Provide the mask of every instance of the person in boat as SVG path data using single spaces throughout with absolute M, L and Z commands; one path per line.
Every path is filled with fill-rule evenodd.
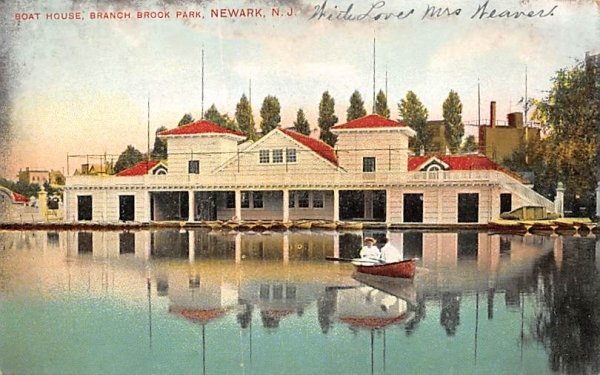
M 379 260 L 380 258 L 380 251 L 375 244 L 375 239 L 371 237 L 366 237 L 364 240 L 365 245 L 362 247 L 359 254 L 362 259 L 368 259 Z
M 393 245 L 391 243 L 388 238 L 385 238 L 380 241 L 383 245 L 381 249 L 381 260 L 386 263 L 390 263 L 397 262 L 401 261 L 403 259 L 403 255 L 401 251 Z

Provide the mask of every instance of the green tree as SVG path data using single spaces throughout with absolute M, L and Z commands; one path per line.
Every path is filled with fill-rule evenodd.
M 257 139 L 253 114 L 251 105 L 244 93 L 241 97 L 239 102 L 236 107 L 235 118 L 239 127 L 241 132 L 246 135 L 249 139 L 253 141 Z
M 20 181 L 16 182 L 0 177 L 0 186 L 3 186 L 13 191 L 26 197 L 30 197 L 34 196 L 37 197 L 37 194 L 40 189 L 40 185 L 36 183 L 28 184 L 24 183 Z
M 230 117 L 228 113 L 226 113 L 222 115 L 223 122 L 222 126 L 227 129 L 229 129 L 237 132 L 241 132 L 240 126 L 238 124 L 235 118 L 236 117 Z
M 459 96 L 455 91 L 451 90 L 443 104 L 443 114 L 445 133 L 446 142 L 448 145 L 451 152 L 456 153 L 459 149 L 464 132 L 464 125 L 462 119 L 462 109 L 463 107 Z
M 320 129 L 320 139 L 326 143 L 333 147 L 337 139 L 336 135 L 332 133 L 330 129 L 338 122 L 338 118 L 335 114 L 335 103 L 334 99 L 330 95 L 328 91 L 325 91 L 322 96 L 319 106 L 319 110 L 318 125 Z
M 358 90 L 355 90 L 350 98 L 350 105 L 347 111 L 347 120 L 348 122 L 358 118 L 366 116 L 367 112 L 364 106 L 364 102 Z
M 221 114 L 213 103 L 209 108 L 209 109 L 205 111 L 203 118 L 203 119 L 219 125 L 223 124 L 223 118 Z
M 158 136 L 159 133 L 168 129 L 164 126 L 160 126 L 155 133 L 155 139 L 153 148 L 151 152 L 151 157 L 154 159 L 167 159 L 167 142 L 166 138 L 162 138 Z
M 389 119 L 391 114 L 390 115 L 390 110 L 388 106 L 387 99 L 387 98 L 385 94 L 382 90 L 380 90 L 377 95 L 376 99 L 375 108 L 375 113 L 379 115 Z
M 235 119 L 230 117 L 227 113 L 223 114 L 220 113 L 213 103 L 210 108 L 206 111 L 204 115 L 204 119 L 214 123 L 224 128 L 239 132 L 240 132 L 240 128 Z
M 185 113 L 179 122 L 177 126 L 179 127 L 185 125 L 186 125 L 195 121 L 191 114 L 189 113 Z
M 297 113 L 297 117 L 295 121 L 294 122 L 295 131 L 305 135 L 310 135 L 310 126 L 306 118 L 303 110 L 299 109 Z
M 461 146 L 461 151 L 464 153 L 470 153 L 477 152 L 479 148 L 479 146 L 475 141 L 475 137 L 472 135 L 468 135 L 464 141 Z
M 131 167 L 139 162 L 144 160 L 144 155 L 132 145 L 128 145 L 126 149 L 121 153 L 116 163 L 114 168 L 114 172 L 117 173 L 121 171 Z
M 541 120 L 549 131 L 549 135 L 543 141 L 545 145 L 542 156 L 546 169 L 545 174 L 552 173 L 565 184 L 565 205 L 577 212 L 579 204 L 591 210 L 594 205 L 594 192 L 597 185 L 596 166 L 598 162 L 598 138 L 600 130 L 600 69 L 586 69 L 581 62 L 572 67 L 559 70 L 552 79 L 552 87 L 547 97 L 537 102 L 536 119 Z M 550 186 L 540 186 L 541 194 L 552 195 L 558 181 L 554 181 Z
M 419 152 L 423 147 L 426 153 L 431 148 L 433 135 L 431 131 L 427 126 L 428 111 L 427 110 L 420 101 L 414 92 L 408 91 L 405 97 L 398 105 L 398 109 L 400 116 L 400 120 L 415 131 L 417 134 L 410 142 L 413 150 Z
M 281 120 L 280 111 L 281 107 L 278 99 L 274 96 L 268 95 L 264 100 L 260 112 L 261 118 L 262 118 L 260 126 L 262 131 L 262 134 L 265 135 L 272 130 L 279 126 Z

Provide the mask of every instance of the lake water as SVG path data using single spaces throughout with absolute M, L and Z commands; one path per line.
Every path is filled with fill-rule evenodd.
M 5 375 L 20 374 L 401 374 L 596 374 L 600 372 L 600 245 L 596 236 L 578 237 L 492 235 L 485 232 L 465 231 L 451 233 L 370 231 L 345 233 L 323 232 L 249 233 L 163 230 L 131 232 L 0 232 L 0 372 Z M 409 257 L 419 257 L 416 279 L 391 282 L 354 275 L 352 264 L 325 261 L 325 256 L 354 257 L 364 236 L 387 237 Z

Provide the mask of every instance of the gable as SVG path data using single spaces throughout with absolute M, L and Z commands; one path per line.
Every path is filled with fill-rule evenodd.
M 440 170 L 447 170 L 451 169 L 450 165 L 436 157 L 423 157 L 419 159 L 417 158 L 412 158 L 409 162 L 409 170 L 419 171 Z
M 256 142 L 245 149 L 239 151 L 238 155 L 231 158 L 214 172 L 221 171 L 226 171 L 240 173 L 270 172 L 276 170 L 282 170 L 293 173 L 308 173 L 316 171 L 332 171 L 337 170 L 337 166 L 330 159 L 325 157 L 319 152 L 296 139 L 280 129 L 275 129 Z M 288 154 L 295 153 L 295 161 L 288 160 Z M 268 160 L 261 159 L 261 155 L 265 156 L 268 152 Z M 275 161 L 274 156 L 284 158 Z M 331 149 L 331 155 L 335 155 L 333 149 Z M 315 140 L 318 144 L 322 142 Z

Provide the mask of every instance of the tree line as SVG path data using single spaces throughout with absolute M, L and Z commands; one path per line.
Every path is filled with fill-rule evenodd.
M 250 140 L 254 141 L 259 138 L 256 128 L 252 106 L 244 93 L 236 106 L 235 114 L 231 116 L 227 113 L 221 113 L 213 103 L 205 112 L 202 118 L 228 129 L 242 133 Z M 428 114 L 427 110 L 413 92 L 409 91 L 397 106 L 400 116 L 398 120 L 403 122 L 417 132 L 415 140 L 411 142 L 411 147 L 418 151 L 422 146 L 427 151 L 431 151 L 432 134 L 426 125 Z M 459 151 L 464 133 L 464 125 L 462 121 L 462 104 L 457 92 L 451 91 L 443 105 L 446 141 L 450 146 L 451 152 Z M 327 90 L 322 95 L 319 105 L 319 113 L 317 121 L 317 125 L 320 130 L 320 139 L 331 146 L 335 145 L 337 138 L 330 129 L 340 121 L 335 113 L 335 100 Z M 279 100 L 276 96 L 269 95 L 264 98 L 259 114 L 261 119 L 259 126 L 262 136 L 281 125 L 281 106 Z M 130 144 L 120 156 L 115 165 L 115 173 L 125 169 L 145 159 L 145 155 Z M 364 101 L 357 89 L 352 93 L 346 113 L 347 122 L 366 116 L 367 112 Z M 293 125 L 295 131 L 308 136 L 311 132 L 311 126 L 306 117 L 304 110 L 300 108 L 297 112 Z M 374 113 L 389 119 L 391 114 L 385 93 L 379 89 L 374 108 Z M 167 147 L 166 140 L 156 136 L 150 158 L 155 159 L 167 159 Z M 176 126 L 180 127 L 196 121 L 191 113 L 185 113 Z M 465 145 L 467 151 L 471 151 L 475 148 L 473 139 L 466 139 Z M 162 126 L 156 130 L 157 134 L 168 129 Z

